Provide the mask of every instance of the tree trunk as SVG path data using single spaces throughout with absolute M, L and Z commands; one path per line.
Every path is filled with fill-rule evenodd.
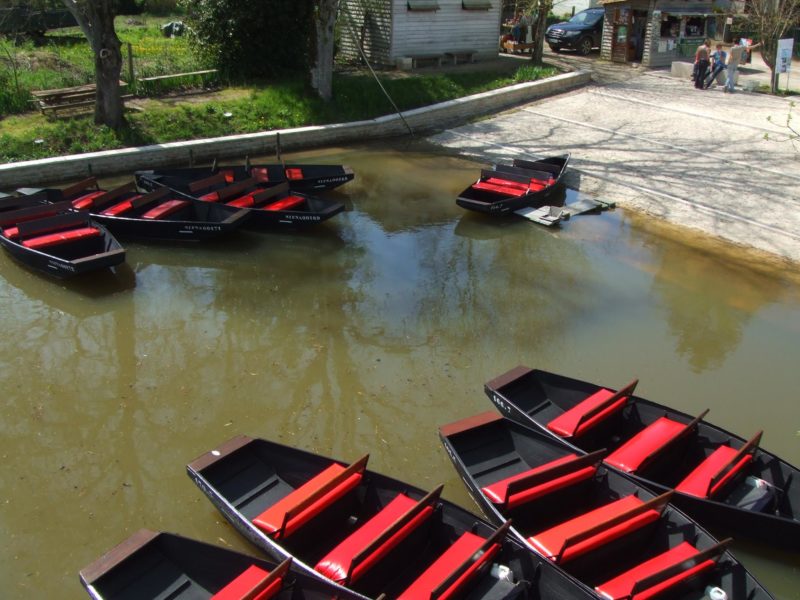
M 536 64 L 541 64 L 543 60 L 543 50 L 547 19 L 548 14 L 552 8 L 552 0 L 539 0 L 537 8 L 537 15 L 535 23 L 533 26 L 534 43 L 535 45 L 531 53 L 531 60 Z
M 334 47 L 334 31 L 336 20 L 339 0 L 319 0 L 315 3 L 314 36 L 314 42 L 311 71 L 311 84 L 321 98 L 325 101 L 330 101 L 333 95 L 332 90 Z
M 61 0 L 75 17 L 82 30 L 88 39 L 95 57 L 96 98 L 95 107 L 95 123 L 106 125 L 118 131 L 125 123 L 119 82 L 122 65 L 121 43 L 115 32 L 114 23 L 115 12 L 113 0 Z

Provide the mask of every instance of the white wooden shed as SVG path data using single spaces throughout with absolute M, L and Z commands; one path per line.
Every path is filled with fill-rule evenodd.
M 359 44 L 370 62 L 382 66 L 412 67 L 431 63 L 468 61 L 497 56 L 502 0 L 341 0 L 339 16 L 339 53 L 350 60 L 360 57 Z

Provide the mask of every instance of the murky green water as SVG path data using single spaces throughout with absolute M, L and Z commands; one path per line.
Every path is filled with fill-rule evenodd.
M 694 413 L 708 406 L 712 422 L 745 435 L 764 428 L 764 446 L 795 464 L 800 463 L 800 272 L 777 268 L 759 269 L 693 234 L 657 227 L 622 210 L 574 218 L 555 232 L 523 221 L 501 222 L 463 213 L 453 198 L 478 173 L 476 163 L 419 152 L 362 148 L 311 152 L 292 157 L 310 162 L 348 162 L 358 177 L 338 193 L 349 211 L 307 233 L 246 233 L 226 243 L 191 247 L 128 245 L 128 266 L 118 275 L 66 286 L 40 278 L 0 254 L 0 300 L 3 460 L 0 469 L 0 595 L 4 598 L 83 598 L 76 572 L 138 528 L 164 529 L 248 550 L 185 475 L 185 463 L 237 433 L 267 437 L 349 460 L 370 451 L 371 467 L 426 488 L 445 482 L 445 497 L 474 508 L 437 440 L 437 426 L 491 407 L 482 390 L 483 382 L 520 363 L 620 387 L 638 376 L 640 394 Z M 800 599 L 800 558 L 740 544 L 736 553 L 779 599 Z

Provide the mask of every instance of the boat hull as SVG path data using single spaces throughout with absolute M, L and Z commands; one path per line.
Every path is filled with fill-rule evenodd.
M 706 527 L 729 533 L 738 539 L 744 538 L 792 551 L 800 551 L 800 520 L 796 517 L 800 506 L 800 475 L 797 468 L 759 447 L 748 469 L 749 475 L 766 482 L 782 491 L 777 501 L 778 514 L 745 509 L 728 502 L 702 498 L 676 491 L 672 502 Z M 521 424 L 536 428 L 548 435 L 557 437 L 546 425 L 553 417 L 577 404 L 580 400 L 605 388 L 588 382 L 525 367 L 517 367 L 485 384 L 485 393 L 503 415 Z M 633 430 L 624 421 L 632 419 L 644 425 L 664 416 L 682 423 L 691 423 L 693 416 L 633 395 L 620 420 L 600 426 L 576 440 L 557 438 L 579 451 L 588 453 L 603 446 L 612 452 L 616 446 L 609 440 L 616 436 L 618 446 Z M 672 490 L 681 479 L 670 473 L 674 463 L 666 458 L 655 472 L 629 475 L 648 488 L 660 491 Z M 742 446 L 747 442 L 743 438 L 703 420 L 697 426 L 696 445 L 730 443 Z M 620 436 L 618 428 L 623 428 L 628 434 Z

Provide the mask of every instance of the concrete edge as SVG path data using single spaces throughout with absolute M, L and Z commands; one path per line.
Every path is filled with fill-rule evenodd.
M 139 170 L 220 159 L 271 154 L 275 153 L 277 134 L 280 134 L 282 149 L 299 149 L 405 135 L 408 131 L 403 118 L 415 133 L 430 133 L 545 96 L 553 95 L 591 83 L 591 71 L 581 70 L 538 81 L 518 84 L 404 112 L 402 118 L 396 114 L 363 121 L 277 130 L 223 137 L 161 144 L 11 163 L 0 165 L 0 189 L 11 189 L 73 179 L 89 175 L 108 176 Z

